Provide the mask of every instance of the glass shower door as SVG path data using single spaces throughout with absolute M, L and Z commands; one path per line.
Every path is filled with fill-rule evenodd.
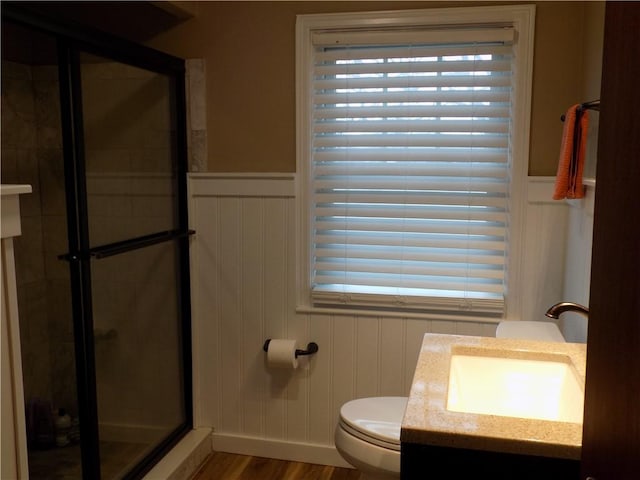
M 180 168 L 174 77 L 82 51 L 78 56 L 78 78 L 81 95 L 84 183 L 81 178 L 78 192 L 84 191 L 86 218 L 84 234 L 89 256 L 90 310 L 95 368 L 96 411 L 101 479 L 126 478 L 166 445 L 175 433 L 191 425 L 185 366 L 188 362 L 188 301 L 188 258 L 186 254 L 186 215 L 180 213 L 180 201 L 184 199 L 179 180 Z
M 186 178 L 186 120 L 184 90 L 185 60 L 52 16 L 25 2 L 4 2 L 2 8 L 2 181 L 33 184 L 33 194 L 25 196 L 22 208 L 23 236 L 16 242 L 24 384 L 28 433 L 30 478 L 117 479 L 141 479 L 192 427 L 189 266 Z
M 1 109 L 1 173 L 2 183 L 32 185 L 32 193 L 20 198 L 22 234 L 14 240 L 21 343 L 25 419 L 27 434 L 29 479 L 42 480 L 62 477 L 77 478 L 81 475 L 74 341 L 68 265 L 57 257 L 67 250 L 67 212 L 65 204 L 65 182 L 60 115 L 58 62 L 55 37 L 3 18 L 2 22 Z M 63 432 L 56 438 L 55 424 L 64 426 L 68 421 L 71 425 L 68 432 Z

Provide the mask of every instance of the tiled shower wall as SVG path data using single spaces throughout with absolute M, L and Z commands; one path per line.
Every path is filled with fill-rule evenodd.
M 76 413 L 75 377 L 68 269 L 66 264 L 55 257 L 67 251 L 67 239 L 59 104 L 58 99 L 58 75 L 56 66 L 34 66 L 2 61 L 2 183 L 20 183 L 33 185 L 33 193 L 21 197 L 21 208 L 23 235 L 16 239 L 16 262 L 26 400 L 37 397 L 51 400 L 54 406 L 67 408 L 72 414 Z

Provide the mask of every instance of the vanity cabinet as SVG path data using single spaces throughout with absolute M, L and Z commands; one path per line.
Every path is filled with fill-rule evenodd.
M 543 457 L 476 450 L 407 443 L 401 443 L 401 480 L 423 480 L 427 478 L 424 471 L 433 472 L 441 472 L 442 477 L 451 480 L 490 479 L 495 480 L 578 480 L 580 476 L 580 464 L 578 460 Z
M 582 444 L 582 416 L 586 355 L 586 346 L 582 344 L 452 335 L 425 334 L 417 363 L 401 428 L 401 480 L 409 480 L 430 478 L 496 480 L 580 480 L 580 463 Z

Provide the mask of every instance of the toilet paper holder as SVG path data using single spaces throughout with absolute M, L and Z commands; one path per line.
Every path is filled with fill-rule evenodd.
M 319 348 L 316 342 L 309 342 L 306 350 L 298 349 L 295 350 L 295 357 L 313 354 L 317 352 Z M 268 351 L 268 347 L 271 339 L 267 339 L 263 345 L 263 349 L 266 353 Z

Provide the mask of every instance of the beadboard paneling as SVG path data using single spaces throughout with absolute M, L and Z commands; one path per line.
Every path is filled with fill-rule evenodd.
M 523 269 L 526 273 L 525 288 L 522 294 L 522 305 L 521 320 L 530 321 L 550 321 L 543 314 L 554 303 L 564 300 L 563 286 L 564 270 L 566 259 L 566 231 L 568 204 L 564 201 L 552 201 L 552 196 L 554 184 L 552 179 L 546 177 L 529 180 L 529 199 L 525 223 L 525 227 Z
M 270 452 L 282 459 L 290 452 L 291 460 L 345 465 L 333 448 L 333 434 L 340 406 L 350 399 L 367 396 L 408 394 L 422 337 L 426 332 L 490 336 L 495 334 L 496 323 L 329 314 L 296 312 L 296 276 L 295 175 L 251 175 L 193 174 L 190 178 L 190 223 L 196 231 L 192 244 L 195 425 L 214 427 L 214 448 L 252 455 L 264 455 Z M 566 206 L 563 202 L 532 201 L 527 207 L 527 251 L 533 254 L 523 260 L 527 288 L 537 296 L 543 284 L 555 292 L 562 289 L 563 275 L 547 274 L 546 259 L 563 259 L 564 249 L 554 247 L 557 232 L 548 230 L 548 222 L 560 230 L 566 219 Z M 320 352 L 309 358 L 302 358 L 296 371 L 268 369 L 262 346 L 266 338 L 293 338 L 303 347 L 310 341 L 318 342 Z M 529 308 L 539 308 L 536 301 L 548 306 L 546 292 L 537 300 L 522 303 Z M 548 191 L 550 187 L 537 185 L 534 190 L 538 193 Z
M 568 201 L 569 208 L 567 224 L 567 249 L 564 276 L 564 295 L 563 300 L 576 302 L 589 307 L 591 271 L 591 260 L 594 214 L 595 185 L 591 185 L 586 188 L 585 197 L 579 200 Z M 567 341 L 587 343 L 588 320 L 584 316 L 573 312 L 568 312 L 562 316 L 560 324 L 561 330 Z

